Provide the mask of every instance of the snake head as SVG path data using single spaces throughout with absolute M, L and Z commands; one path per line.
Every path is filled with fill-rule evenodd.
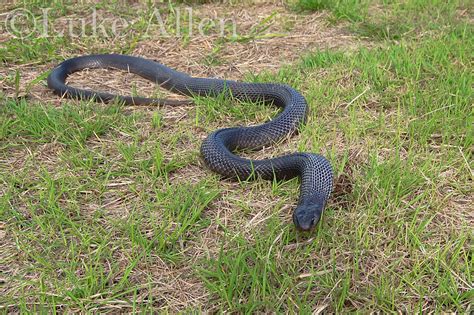
M 293 214 L 293 221 L 296 227 L 300 230 L 304 231 L 308 231 L 312 229 L 319 222 L 322 212 L 324 208 L 325 204 L 324 200 L 319 199 L 310 201 L 311 200 L 301 202 L 296 208 Z

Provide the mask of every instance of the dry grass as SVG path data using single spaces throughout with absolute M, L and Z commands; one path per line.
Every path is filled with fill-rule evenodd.
M 86 44 L 79 39 L 69 39 L 68 47 L 52 44 L 58 50 L 34 60 L 6 61 L 0 73 L 4 103 L 22 98 L 37 109 L 52 105 L 55 113 L 71 103 L 52 94 L 43 83 L 28 85 L 63 58 L 104 51 L 123 52 L 152 59 L 195 76 L 235 79 L 277 80 L 296 85 L 306 94 L 312 110 L 307 126 L 300 134 L 272 148 L 243 154 L 256 159 L 302 150 L 318 151 L 336 164 L 336 187 L 326 216 L 315 234 L 301 236 L 291 226 L 291 210 L 297 199 L 298 181 L 271 184 L 263 181 L 236 183 L 211 173 L 199 158 L 199 145 L 210 131 L 226 126 L 261 123 L 274 115 L 276 110 L 256 104 L 215 103 L 211 100 L 197 100 L 195 106 L 167 107 L 120 107 L 117 113 L 102 112 L 104 105 L 80 104 L 83 123 L 104 120 L 105 132 L 94 132 L 82 143 L 63 135 L 60 122 L 51 136 L 36 138 L 20 134 L 1 139 L 0 167 L 3 174 L 0 189 L 4 208 L 0 225 L 0 293 L 4 311 L 46 310 L 106 312 L 144 310 L 179 312 L 193 309 L 207 312 L 232 311 L 340 312 L 358 310 L 406 311 L 425 310 L 469 310 L 472 274 L 472 234 L 467 230 L 474 225 L 472 182 L 468 174 L 472 150 L 463 146 L 462 134 L 453 132 L 457 142 L 450 147 L 435 131 L 426 143 L 401 128 L 407 128 L 414 119 L 425 119 L 430 126 L 433 109 L 414 114 L 396 107 L 414 87 L 402 84 L 386 85 L 389 92 L 377 90 L 373 81 L 359 79 L 376 67 L 383 67 L 380 62 L 367 62 L 359 51 L 380 46 L 389 51 L 394 43 L 369 42 L 348 31 L 352 24 L 348 22 L 333 23 L 330 12 L 297 13 L 279 2 L 259 2 L 251 4 L 228 5 L 213 3 L 192 6 L 197 18 L 234 18 L 240 37 L 223 39 L 215 34 L 188 38 L 136 37 L 117 38 L 110 43 L 98 39 Z M 125 72 L 108 69 L 82 71 L 71 76 L 69 82 L 75 86 L 124 94 L 170 96 L 149 82 Z M 190 199 L 194 202 L 185 213 L 199 213 L 199 219 L 164 248 L 155 245 L 179 229 L 182 217 L 166 218 L 177 201 L 186 204 Z M 329 65 L 307 66 L 301 56 L 316 50 L 334 52 L 345 51 L 355 62 L 315 60 Z M 460 295 L 450 300 L 435 283 L 444 281 Z M 240 263 L 251 268 L 238 274 L 236 284 L 227 278 Z M 391 80 L 401 80 L 389 67 L 383 69 Z M 58 16 L 59 25 L 80 13 Z M 55 212 L 48 217 L 49 206 L 67 213 L 66 218 Z M 132 2 L 131 12 L 143 9 L 143 5 Z M 11 36 L 0 33 L 0 43 L 7 43 Z M 99 9 L 102 16 L 112 16 L 109 9 Z M 227 290 L 234 291 L 234 297 L 225 296 Z M 393 185 L 403 192 L 396 196 Z M 217 195 L 206 203 L 206 195 Z M 121 45 L 120 39 L 134 43 Z M 162 231 L 161 221 L 169 223 Z M 372 84 L 370 90 L 361 84 Z

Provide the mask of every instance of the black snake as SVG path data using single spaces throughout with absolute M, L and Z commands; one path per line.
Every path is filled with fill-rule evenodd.
M 213 131 L 204 141 L 201 148 L 201 154 L 210 169 L 226 177 L 248 179 L 255 175 L 268 180 L 301 177 L 301 186 L 298 204 L 293 214 L 293 220 L 296 227 L 302 230 L 310 230 L 319 220 L 333 187 L 333 172 L 329 162 L 322 156 L 310 153 L 296 153 L 275 158 L 260 160 L 250 160 L 237 156 L 233 152 L 240 149 L 258 149 L 271 144 L 296 131 L 299 126 L 305 122 L 308 109 L 307 103 L 303 96 L 294 89 L 286 85 L 270 83 L 247 83 L 211 78 L 196 78 L 174 70 L 154 61 L 132 56 L 110 54 L 82 56 L 64 61 L 51 72 L 48 78 L 48 85 L 56 94 L 72 98 L 91 99 L 105 102 L 117 99 L 127 104 L 135 105 L 148 104 L 169 104 L 174 102 L 168 100 L 116 95 L 79 89 L 66 85 L 67 75 L 88 68 L 113 68 L 125 70 L 152 81 L 173 92 L 189 96 L 208 96 L 213 97 L 224 94 L 238 100 L 268 102 L 282 108 L 280 114 L 272 120 L 258 126 L 226 128 Z

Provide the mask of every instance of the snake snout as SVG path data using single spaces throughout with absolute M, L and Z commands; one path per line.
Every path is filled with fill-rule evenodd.
M 300 204 L 295 210 L 293 214 L 293 221 L 295 225 L 299 230 L 306 231 L 313 229 L 315 225 L 319 222 L 320 218 L 324 205 L 320 203 L 315 203 L 311 204 Z
M 294 214 L 293 216 L 293 220 L 295 225 L 299 230 L 304 231 L 308 231 L 312 230 L 319 220 L 319 217 L 305 218 L 307 217 L 298 217 L 298 216 Z

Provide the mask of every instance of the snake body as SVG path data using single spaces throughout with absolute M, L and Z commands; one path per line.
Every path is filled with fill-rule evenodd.
M 308 110 L 307 102 L 301 94 L 294 89 L 286 85 L 270 83 L 247 83 L 221 79 L 192 77 L 186 74 L 172 69 L 154 61 L 137 57 L 122 55 L 109 54 L 83 56 L 66 60 L 53 69 L 48 78 L 48 85 L 56 94 L 70 98 L 89 99 L 106 102 L 117 99 L 127 104 L 136 105 L 159 104 L 170 104 L 174 102 L 169 100 L 117 95 L 80 89 L 67 85 L 66 80 L 69 74 L 88 68 L 113 68 L 125 70 L 152 81 L 169 90 L 182 95 L 215 97 L 223 94 L 242 101 L 261 101 L 272 103 L 281 108 L 281 112 L 272 120 L 257 126 L 227 128 L 216 130 L 205 139 L 201 147 L 201 153 L 205 162 L 211 170 L 230 178 L 248 179 L 255 175 L 268 180 L 279 179 L 287 179 L 299 176 L 301 180 L 299 201 L 293 213 L 293 220 L 296 227 L 302 230 L 310 230 L 319 220 L 333 187 L 333 172 L 329 161 L 320 155 L 309 153 L 296 153 L 274 158 L 259 160 L 251 160 L 237 156 L 234 152 L 241 149 L 256 149 L 273 144 L 287 135 L 295 132 L 299 126 L 305 122 Z

